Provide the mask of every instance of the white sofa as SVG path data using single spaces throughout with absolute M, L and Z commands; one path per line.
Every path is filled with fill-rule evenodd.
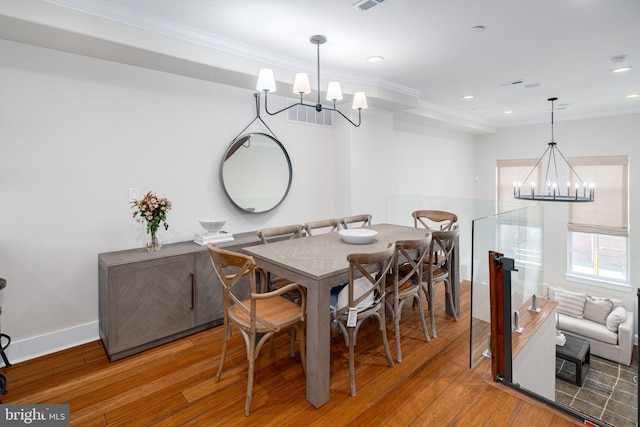
M 626 365 L 630 365 L 633 349 L 634 312 L 623 305 L 622 301 L 616 299 L 589 295 L 585 293 L 569 291 L 560 287 L 544 284 L 544 293 L 546 297 L 559 303 L 557 308 L 558 316 L 556 327 L 564 333 L 580 337 L 589 341 L 591 354 Z

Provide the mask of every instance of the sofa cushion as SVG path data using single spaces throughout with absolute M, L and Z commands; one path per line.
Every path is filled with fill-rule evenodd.
M 619 324 L 626 320 L 626 314 L 627 316 L 626 310 L 622 307 L 616 307 L 608 316 L 606 320 L 606 328 L 609 330 L 617 333 Z
M 559 288 L 555 288 L 553 294 L 549 296 L 559 303 L 557 310 L 560 313 L 565 314 L 580 319 L 582 319 L 587 296 L 585 293 L 574 292 Z
M 559 329 L 577 335 L 590 339 L 613 345 L 618 344 L 618 334 L 608 329 L 605 325 L 584 319 L 580 319 L 570 316 L 559 314 L 558 319 Z
M 584 318 L 595 322 L 601 324 L 605 325 L 608 316 L 614 308 L 613 302 L 611 300 L 603 298 L 597 298 L 590 296 L 586 299 L 584 309 Z

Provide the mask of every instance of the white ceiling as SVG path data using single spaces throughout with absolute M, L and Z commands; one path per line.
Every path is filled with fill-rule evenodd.
M 29 0 L 72 10 L 76 20 L 88 17 L 114 21 L 138 31 L 152 32 L 251 61 L 246 75 L 255 75 L 259 66 L 273 67 L 280 81 L 287 81 L 295 70 L 316 75 L 316 47 L 309 42 L 310 35 L 323 34 L 329 39 L 321 48 L 321 74 L 323 79 L 336 78 L 342 81 L 345 92 L 350 94 L 361 85 L 372 100 L 399 100 L 397 109 L 425 116 L 440 114 L 497 127 L 549 121 L 548 97 L 558 97 L 556 119 L 592 117 L 640 112 L 640 98 L 627 98 L 629 94 L 640 93 L 640 0 L 386 0 L 364 13 L 353 7 L 353 0 Z M 612 73 L 612 57 L 626 54 L 626 59 L 619 64 L 636 66 L 626 73 Z M 385 58 L 382 63 L 368 64 L 364 58 L 378 54 Z M 467 93 L 476 96 L 471 100 L 461 99 Z M 287 94 L 284 87 L 278 86 L 278 93 Z M 484 26 L 485 30 L 473 30 L 474 26 Z

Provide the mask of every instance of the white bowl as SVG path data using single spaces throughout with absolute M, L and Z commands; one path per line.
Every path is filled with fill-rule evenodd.
M 226 223 L 227 221 L 226 219 L 212 218 L 206 218 L 204 219 L 200 219 L 199 221 L 202 227 L 209 233 L 215 234 L 219 232 Z
M 366 244 L 370 243 L 374 241 L 378 231 L 361 228 L 357 229 L 348 229 L 340 230 L 339 233 L 342 239 L 345 243 L 356 244 Z

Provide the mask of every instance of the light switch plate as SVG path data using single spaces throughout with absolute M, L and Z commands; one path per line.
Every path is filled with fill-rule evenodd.
M 129 188 L 129 202 L 132 202 L 139 199 L 140 197 L 139 188 Z

